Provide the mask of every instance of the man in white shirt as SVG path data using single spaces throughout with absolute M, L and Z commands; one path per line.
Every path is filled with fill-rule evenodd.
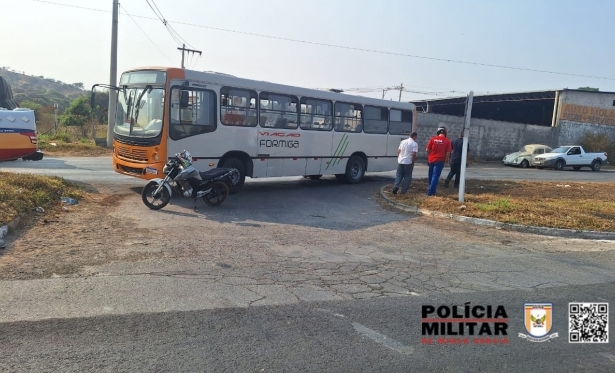
M 412 178 L 412 174 L 416 157 L 418 150 L 418 145 L 416 142 L 417 136 L 417 132 L 412 132 L 408 139 L 401 141 L 397 152 L 398 158 L 398 164 L 395 182 L 392 192 L 393 194 L 397 194 L 400 185 L 401 183 L 401 194 L 405 194 L 409 188 Z

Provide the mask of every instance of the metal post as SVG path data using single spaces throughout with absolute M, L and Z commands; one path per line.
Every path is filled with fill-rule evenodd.
M 119 0 L 113 0 L 112 32 L 111 49 L 110 74 L 110 86 L 117 86 L 117 50 L 118 26 Z M 109 90 L 108 120 L 107 143 L 107 147 L 113 147 L 113 127 L 115 123 L 116 103 L 117 91 L 113 89 Z
M 473 91 L 471 91 L 468 96 L 463 133 L 464 134 L 463 141 L 462 153 L 460 173 L 459 198 L 459 202 L 464 202 L 465 190 L 465 180 L 468 144 L 469 139 L 469 130 L 471 122 L 471 118 L 473 98 Z
M 57 120 L 58 104 L 56 103 L 54 103 L 54 134 L 57 134 Z
M 184 62 L 184 58 L 185 44 L 183 44 L 182 49 L 182 55 L 181 68 L 184 69 L 185 67 Z
M 553 113 L 552 118 L 551 127 L 555 127 L 556 125 L 556 120 L 558 116 L 559 100 L 559 91 L 556 91 L 555 96 L 553 109 Z

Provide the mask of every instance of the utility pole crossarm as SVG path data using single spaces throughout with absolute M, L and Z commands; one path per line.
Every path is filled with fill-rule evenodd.
M 200 56 L 202 53 L 202 51 L 195 50 L 191 49 L 187 49 L 185 46 L 185 44 L 182 45 L 184 46 L 176 48 L 182 52 L 182 56 L 181 67 L 183 70 L 184 66 L 184 56 L 185 52 L 194 53 L 198 53 Z

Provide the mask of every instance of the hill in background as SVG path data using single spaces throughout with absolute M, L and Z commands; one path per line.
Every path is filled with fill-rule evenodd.
M 58 104 L 60 112 L 67 108 L 74 99 L 88 94 L 82 83 L 76 83 L 70 84 L 42 76 L 32 76 L 21 73 L 6 67 L 0 67 L 0 74 L 8 83 L 12 88 L 14 101 L 19 105 L 24 102 L 34 102 L 44 107 L 53 106 L 54 102 Z

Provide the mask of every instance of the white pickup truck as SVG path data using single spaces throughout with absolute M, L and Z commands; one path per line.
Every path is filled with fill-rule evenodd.
M 582 167 L 589 167 L 594 171 L 600 171 L 602 164 L 607 163 L 607 152 L 587 153 L 581 146 L 571 145 L 568 146 L 562 146 L 552 150 L 550 153 L 546 153 L 535 157 L 532 164 L 539 169 L 548 168 L 552 168 L 556 170 L 561 170 L 565 167 L 571 167 L 575 170 L 579 170 Z

